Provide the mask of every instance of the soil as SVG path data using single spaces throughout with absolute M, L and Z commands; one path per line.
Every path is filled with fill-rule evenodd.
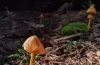
M 87 32 L 82 33 L 82 35 L 76 37 L 68 38 L 67 40 L 70 40 L 72 44 L 72 45 L 70 48 L 66 49 L 66 44 L 68 43 L 64 41 L 66 40 L 62 40 L 56 42 L 53 40 L 60 38 L 65 37 L 59 34 L 61 28 L 66 24 L 66 25 L 70 23 L 79 21 L 82 22 L 87 23 L 88 21 L 87 17 L 86 19 L 86 14 L 82 11 L 68 11 L 68 12 L 63 14 L 54 12 L 50 12 L 40 13 L 42 12 L 36 11 L 31 11 L 17 12 L 3 11 L 5 12 L 0 12 L 0 61 L 2 61 L 2 63 L 0 62 L 1 65 L 19 65 L 15 60 L 11 61 L 7 61 L 6 57 L 11 54 L 16 53 L 16 52 L 18 49 L 18 42 L 22 40 L 25 41 L 28 37 L 32 35 L 36 35 L 39 37 L 43 44 L 45 48 L 45 54 L 40 56 L 38 59 L 35 59 L 36 63 L 36 65 L 72 65 L 90 65 L 88 64 L 99 65 L 100 63 L 100 35 L 99 31 L 100 33 L 99 27 L 100 29 L 100 13 L 97 13 L 95 17 L 95 20 L 92 22 L 91 29 Z M 40 16 L 42 14 L 44 15 L 44 18 L 42 19 L 42 25 L 40 21 Z M 24 65 L 28 65 L 27 61 Z M 21 46 L 23 43 L 22 41 Z M 72 34 L 75 35 L 77 34 Z M 69 36 L 71 35 L 66 35 Z

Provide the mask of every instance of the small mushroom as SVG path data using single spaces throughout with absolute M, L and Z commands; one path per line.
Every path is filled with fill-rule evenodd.
M 87 13 L 96 14 L 96 10 L 93 4 L 88 8 Z
M 91 21 L 94 17 L 94 14 L 96 14 L 96 9 L 95 9 L 93 4 L 88 8 L 87 12 L 88 14 L 87 18 L 89 19 L 88 26 L 88 31 L 90 29 Z
M 40 24 L 42 24 L 44 17 L 44 15 L 42 13 L 40 16 Z
M 22 46 L 24 47 L 24 51 L 25 50 L 30 53 L 31 53 L 30 65 L 33 65 L 34 58 L 34 54 L 44 54 L 44 46 L 43 45 L 37 36 L 33 35 L 34 36 L 31 36 L 24 42 Z

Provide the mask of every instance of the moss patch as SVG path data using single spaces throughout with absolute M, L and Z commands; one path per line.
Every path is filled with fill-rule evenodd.
M 72 34 L 75 33 L 88 31 L 88 28 L 86 27 L 88 27 L 86 23 L 78 22 L 74 22 L 76 23 L 71 23 L 63 27 L 60 32 L 62 35 Z

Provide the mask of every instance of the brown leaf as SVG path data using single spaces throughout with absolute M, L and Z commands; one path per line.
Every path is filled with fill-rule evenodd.
M 82 63 L 86 63 L 87 61 L 86 57 L 82 57 L 84 58 L 81 58 Z
M 96 54 L 98 56 L 100 56 L 100 51 L 97 51 Z

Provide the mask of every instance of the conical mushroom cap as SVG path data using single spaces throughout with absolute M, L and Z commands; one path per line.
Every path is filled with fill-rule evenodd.
M 89 19 L 93 19 L 95 17 L 91 14 L 90 14 L 86 17 Z
M 30 53 L 39 54 L 43 54 L 44 52 L 44 46 L 43 45 L 37 36 L 33 35 L 35 36 L 31 36 L 24 42 L 23 46 L 26 51 Z
M 42 14 L 41 13 L 40 18 L 44 18 L 44 15 Z
M 93 4 L 88 8 L 87 13 L 91 13 L 96 14 L 96 9 L 95 9 Z

